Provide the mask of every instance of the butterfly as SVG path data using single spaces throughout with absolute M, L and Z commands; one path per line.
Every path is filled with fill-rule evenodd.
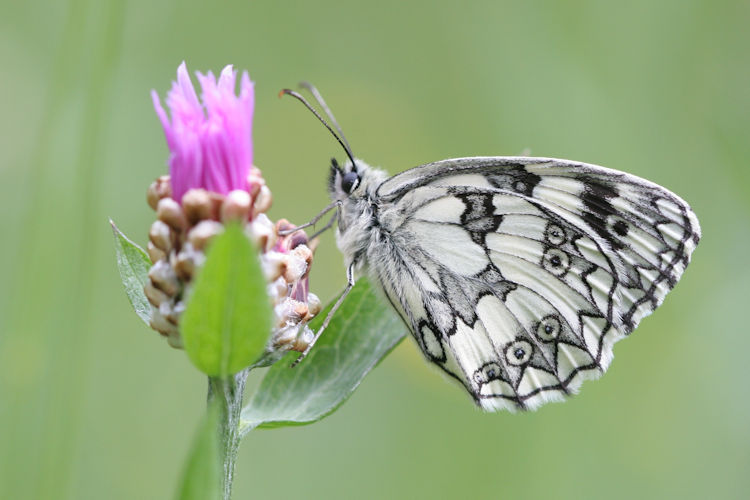
M 533 409 L 577 392 L 584 380 L 600 378 L 613 360 L 613 344 L 629 335 L 644 317 L 658 307 L 683 274 L 701 235 L 697 217 L 685 201 L 661 186 L 629 174 L 594 165 L 555 158 L 520 157 L 476 157 L 449 159 L 419 166 L 391 177 L 354 157 L 340 127 L 317 90 L 304 82 L 338 130 L 338 135 L 301 95 L 288 89 L 281 91 L 302 101 L 323 122 L 347 152 L 348 160 L 342 166 L 333 158 L 327 187 L 333 203 L 303 228 L 317 222 L 328 210 L 335 212 L 323 231 L 337 224 L 336 239 L 347 266 L 348 285 L 317 334 L 317 339 L 359 275 L 365 274 L 384 291 L 384 295 L 405 322 L 425 357 L 461 384 L 481 408 L 488 411 Z

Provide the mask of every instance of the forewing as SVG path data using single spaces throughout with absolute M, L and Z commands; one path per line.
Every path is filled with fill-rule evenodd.
M 485 410 L 533 408 L 577 390 L 584 379 L 600 377 L 611 361 L 613 344 L 628 334 L 660 304 L 682 275 L 701 234 L 696 216 L 682 199 L 660 186 L 628 174 L 587 164 L 547 158 L 495 157 L 448 160 L 418 167 L 388 179 L 378 188 L 379 219 L 390 236 L 390 266 L 373 266 L 388 296 L 404 316 L 426 356 L 463 384 Z

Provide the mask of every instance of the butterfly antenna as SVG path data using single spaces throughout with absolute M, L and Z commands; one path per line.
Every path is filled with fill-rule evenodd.
M 313 95 L 317 102 L 322 108 L 333 124 L 342 140 L 350 151 L 352 151 L 341 127 L 320 93 L 314 85 L 306 81 L 301 81 L 299 86 L 308 90 Z
M 353 155 L 347 143 L 341 139 L 329 124 L 325 120 L 308 102 L 305 98 L 295 91 L 288 89 L 282 89 L 279 93 L 279 97 L 286 95 L 290 95 L 304 104 L 319 120 L 330 132 L 336 139 L 345 151 L 350 159 L 354 170 L 356 170 L 356 164 L 354 160 Z

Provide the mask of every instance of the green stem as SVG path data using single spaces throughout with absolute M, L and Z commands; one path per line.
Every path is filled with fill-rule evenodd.
M 220 451 L 222 459 L 222 491 L 224 500 L 230 500 L 232 489 L 234 471 L 239 448 L 240 438 L 239 425 L 244 389 L 249 369 L 228 377 L 209 377 L 208 400 L 209 405 L 215 400 L 219 403 L 220 413 L 217 426 L 220 439 Z

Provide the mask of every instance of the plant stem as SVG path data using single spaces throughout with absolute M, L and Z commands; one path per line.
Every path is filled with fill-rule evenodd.
M 230 500 L 231 496 L 234 470 L 240 442 L 239 425 L 244 389 L 249 370 L 245 370 L 232 376 L 226 377 L 209 377 L 208 400 L 209 405 L 216 400 L 220 409 L 220 413 L 218 421 L 218 431 L 220 442 L 220 451 L 222 459 L 222 491 L 224 500 Z

